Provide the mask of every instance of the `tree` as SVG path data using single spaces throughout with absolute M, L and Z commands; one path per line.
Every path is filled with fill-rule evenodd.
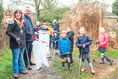
M 112 8 L 112 12 L 117 15 L 118 15 L 118 0 L 114 0 L 116 1 L 114 2 Z
M 35 6 L 36 12 L 37 20 L 40 20 L 40 8 L 41 0 L 34 0 L 35 4 Z

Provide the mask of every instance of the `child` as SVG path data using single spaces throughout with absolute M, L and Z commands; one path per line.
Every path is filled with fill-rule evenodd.
M 85 70 L 85 59 L 87 59 L 90 69 L 92 74 L 95 74 L 95 71 L 93 69 L 92 62 L 91 64 L 90 57 L 90 53 L 89 55 L 90 50 L 89 46 L 91 45 L 92 41 L 90 37 L 86 35 L 86 31 L 84 27 L 81 27 L 79 31 L 80 32 L 80 36 L 78 36 L 78 38 L 76 42 L 76 46 L 79 48 L 80 54 L 82 61 L 82 67 L 81 72 L 84 72 Z
M 59 48 L 59 54 L 61 58 L 63 70 L 64 68 L 65 70 L 64 65 L 64 58 L 67 58 L 68 66 L 69 71 L 70 69 L 70 56 L 71 48 L 70 41 L 66 36 L 66 34 L 67 36 L 66 31 L 62 31 L 62 36 L 61 34 L 62 37 L 60 39 L 58 44 Z
M 51 39 L 53 35 L 54 30 L 51 24 L 49 24 L 48 29 L 50 33 L 50 45 L 49 45 L 51 49 Z
M 99 45 L 98 51 L 101 53 L 101 60 L 100 64 L 103 64 L 104 62 L 104 57 L 110 64 L 111 66 L 113 62 L 113 60 L 112 60 L 106 56 L 104 54 L 108 44 L 109 38 L 108 34 L 109 33 L 105 32 L 105 28 L 103 27 L 101 27 L 100 30 L 101 35 L 100 36 L 98 41 L 97 42 Z
M 72 55 L 74 42 L 74 33 L 71 27 L 68 27 L 67 30 L 67 36 L 70 41 L 71 45 L 71 46 L 70 59 L 70 63 L 73 63 L 73 59 Z
M 34 27 L 34 31 L 38 32 L 41 26 L 41 22 L 37 21 L 35 26 Z
M 53 48 L 55 49 L 56 53 L 57 56 L 58 50 L 58 46 L 59 34 L 56 30 L 54 33 L 54 34 L 51 39 L 51 42 L 53 42 Z

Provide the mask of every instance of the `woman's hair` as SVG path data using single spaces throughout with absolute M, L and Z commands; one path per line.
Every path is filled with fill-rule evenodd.
M 19 21 L 22 26 L 23 24 L 23 14 L 21 10 L 18 9 L 14 11 L 13 16 L 15 20 L 16 18 L 15 14 L 18 12 L 21 14 L 21 17 Z

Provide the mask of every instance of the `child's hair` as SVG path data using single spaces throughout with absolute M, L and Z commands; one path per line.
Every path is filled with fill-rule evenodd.
M 105 32 L 108 32 L 108 30 L 106 26 L 104 27 L 100 27 L 100 28 L 105 30 Z
M 56 18 L 55 20 L 54 18 L 53 24 L 57 22 Z
M 61 33 L 61 35 L 66 34 L 68 33 L 64 30 L 62 30 Z
M 80 27 L 79 32 L 80 34 L 80 31 L 82 28 L 85 32 L 86 34 L 86 29 L 84 27 Z

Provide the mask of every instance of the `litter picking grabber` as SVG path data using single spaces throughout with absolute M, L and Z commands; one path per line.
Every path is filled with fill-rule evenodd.
M 30 67 L 30 65 L 28 53 L 27 46 L 26 48 L 26 54 L 28 63 L 28 67 Z
M 26 66 L 24 60 L 22 50 L 21 52 L 20 41 L 18 39 L 17 43 L 18 41 L 18 47 L 19 45 L 20 52 L 22 59 L 24 68 L 27 73 Z
M 79 76 L 80 74 L 82 62 L 82 58 L 83 54 L 82 56 L 83 50 L 83 46 L 80 54 L 80 58 L 79 67 Z
M 97 46 L 97 42 L 95 46 L 94 44 L 94 49 L 95 47 L 94 52 L 93 62 L 94 63 L 92 64 L 97 63 L 96 58 L 96 54 Z

